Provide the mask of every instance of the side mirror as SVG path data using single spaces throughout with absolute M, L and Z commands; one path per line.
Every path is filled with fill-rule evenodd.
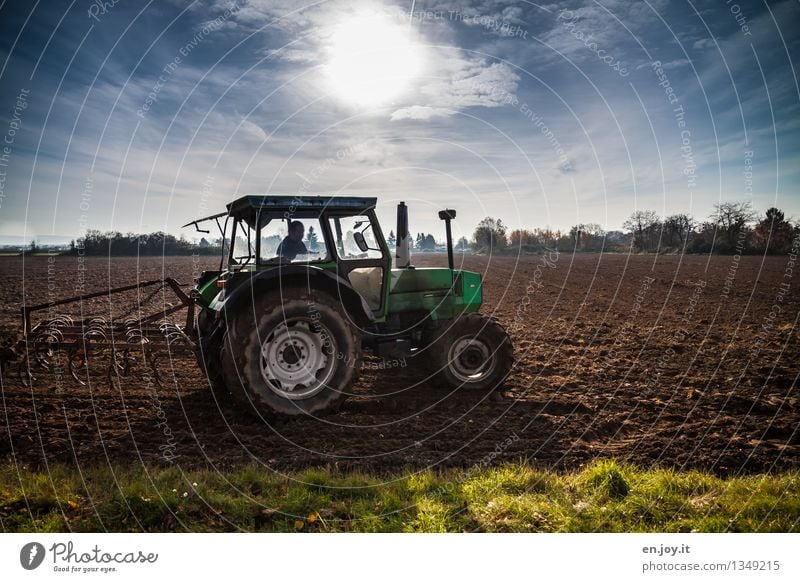
M 369 249 L 369 247 L 362 232 L 358 231 L 353 234 L 354 240 L 356 244 L 361 252 L 367 252 Z

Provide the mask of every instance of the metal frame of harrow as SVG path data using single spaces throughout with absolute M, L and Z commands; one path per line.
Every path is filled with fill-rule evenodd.
M 35 371 L 67 373 L 81 385 L 86 385 L 89 377 L 89 361 L 106 354 L 109 362 L 107 373 L 109 383 L 113 384 L 115 378 L 128 377 L 138 355 L 151 368 L 153 380 L 160 385 L 160 376 L 157 369 L 159 357 L 165 354 L 192 354 L 196 346 L 188 333 L 194 330 L 194 302 L 183 290 L 179 282 L 169 277 L 125 286 L 32 306 L 26 306 L 21 309 L 24 329 L 25 354 L 18 366 L 19 379 L 27 387 L 36 380 Z M 150 289 L 150 294 L 145 302 L 167 287 L 173 291 L 180 303 L 144 317 L 109 318 L 91 317 L 76 321 L 71 315 L 56 314 L 33 325 L 31 314 L 61 306 L 136 290 Z M 167 316 L 187 308 L 186 322 L 183 328 L 169 321 Z M 58 353 L 66 354 L 59 358 Z M 136 307 L 142 307 L 138 301 Z

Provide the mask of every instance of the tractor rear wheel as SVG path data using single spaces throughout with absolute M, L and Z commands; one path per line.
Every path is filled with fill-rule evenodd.
M 511 341 L 506 331 L 495 319 L 476 313 L 472 313 L 461 317 L 453 322 L 447 322 L 443 331 L 436 339 L 431 351 L 432 363 L 436 372 L 450 387 L 480 390 L 493 390 L 502 385 L 513 365 L 513 350 Z
M 235 314 L 230 323 L 223 355 L 223 371 L 230 392 L 243 404 L 269 416 L 287 416 L 318 415 L 335 412 L 347 396 L 358 375 L 361 359 L 361 339 L 337 301 L 325 293 L 298 286 L 264 294 Z

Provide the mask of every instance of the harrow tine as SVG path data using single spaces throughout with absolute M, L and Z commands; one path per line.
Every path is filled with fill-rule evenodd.
M 127 330 L 126 330 L 125 334 L 127 343 L 133 343 L 144 344 L 149 342 L 148 338 L 146 338 L 143 331 L 139 328 L 132 328 Z
M 161 378 L 161 376 L 158 370 L 158 361 L 159 355 L 155 352 L 150 352 L 147 358 L 147 362 L 149 367 L 152 372 L 152 378 L 155 383 L 159 388 L 163 388 L 163 384 Z
M 82 349 L 76 347 L 68 352 L 68 369 L 71 375 L 80 385 L 85 386 L 87 382 L 85 381 L 78 375 L 76 367 L 76 360 L 80 358 L 80 362 L 77 366 L 85 369 L 87 377 L 89 373 L 88 366 L 88 358 L 86 354 Z
M 50 319 L 46 322 L 48 328 L 69 327 L 74 325 L 73 319 L 68 315 L 66 314 L 56 314 Z
M 29 360 L 26 356 L 18 365 L 18 373 L 21 384 L 26 388 L 31 388 L 36 379 L 33 375 L 30 369 L 30 364 Z

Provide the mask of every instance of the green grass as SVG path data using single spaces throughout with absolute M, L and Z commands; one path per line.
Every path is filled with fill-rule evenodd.
M 48 473 L 19 470 L 9 463 L 0 467 L 0 529 L 7 531 L 262 531 L 449 532 L 472 531 L 497 532 L 686 532 L 753 531 L 776 532 L 800 531 L 800 473 L 794 471 L 782 474 L 721 478 L 695 471 L 646 470 L 602 460 L 579 472 L 562 474 L 543 471 L 519 464 L 469 471 L 431 472 L 399 475 L 394 479 L 321 470 L 305 471 L 286 478 L 254 465 L 223 474 L 201 469 L 185 472 L 175 467 L 95 468 L 78 472 L 74 467 L 54 466 Z

